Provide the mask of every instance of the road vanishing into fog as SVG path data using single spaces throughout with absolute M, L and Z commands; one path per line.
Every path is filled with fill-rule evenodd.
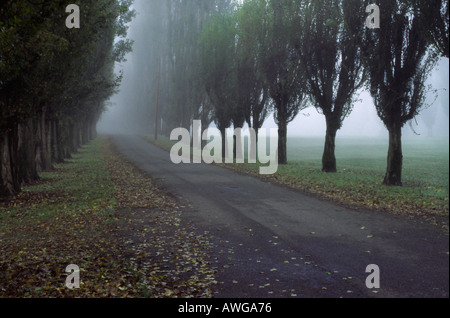
M 299 192 L 258 180 L 254 177 L 244 176 L 224 168 L 202 164 L 172 164 L 169 153 L 156 147 L 139 137 L 131 136 L 111 136 L 116 149 L 155 180 L 159 186 L 171 193 L 186 207 L 183 217 L 201 233 L 208 231 L 214 246 L 211 257 L 218 270 L 214 297 L 222 298 L 359 297 L 449 297 L 449 237 L 438 228 L 409 219 L 381 212 L 351 210 L 307 196 Z M 380 270 L 380 289 L 370 289 L 366 287 L 366 267 L 370 264 L 377 264 Z

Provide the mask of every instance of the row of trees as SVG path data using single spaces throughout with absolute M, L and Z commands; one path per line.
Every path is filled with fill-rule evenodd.
M 96 136 L 95 126 L 104 108 L 104 103 L 117 89 L 123 76 L 114 74 L 114 63 L 123 61 L 125 54 L 131 50 L 132 41 L 126 40 L 127 25 L 135 13 L 129 9 L 133 0 L 94 0 L 72 1 L 80 7 L 81 28 L 68 29 L 65 22 L 69 14 L 65 10 L 68 3 L 62 0 L 47 1 L 11 0 L 0 2 L 0 196 L 10 196 L 19 192 L 22 184 L 38 180 L 38 172 L 51 169 L 53 163 L 62 161 L 70 156 L 81 144 Z
M 367 17 L 366 8 L 372 1 L 349 0 L 323 1 L 265 0 L 249 0 L 228 14 L 219 16 L 212 20 L 203 32 L 200 44 L 203 53 L 199 75 L 203 77 L 215 114 L 214 120 L 221 131 L 231 124 L 240 128 L 244 119 L 256 129 L 264 121 L 253 110 L 265 103 L 262 109 L 273 110 L 279 129 L 279 164 L 287 163 L 286 145 L 287 125 L 303 109 L 312 104 L 325 116 L 327 127 L 322 165 L 325 172 L 336 172 L 335 142 L 336 134 L 352 110 L 357 92 L 366 85 L 372 95 L 379 116 L 389 132 L 388 165 L 384 181 L 388 185 L 402 185 L 402 127 L 417 115 L 424 106 L 426 90 L 425 82 L 439 56 L 448 57 L 448 1 L 413 1 L 376 1 L 382 10 L 380 30 L 366 29 L 365 21 Z
M 245 123 L 257 131 L 272 112 L 279 127 L 279 164 L 287 163 L 286 139 L 288 124 L 304 109 L 312 105 L 325 116 L 327 128 L 323 158 L 323 172 L 336 172 L 335 141 L 336 135 L 351 112 L 358 92 L 365 88 L 370 91 L 379 116 L 389 131 L 388 165 L 384 182 L 388 185 L 402 185 L 402 158 L 401 134 L 403 126 L 417 115 L 424 106 L 424 98 L 427 91 L 425 82 L 438 57 L 448 57 L 448 0 L 332 0 L 328 1 L 308 0 L 247 0 L 238 3 L 225 0 L 151 0 L 141 4 L 144 18 L 139 28 L 147 36 L 134 56 L 132 76 L 133 97 L 129 97 L 142 127 L 154 129 L 168 135 L 173 128 L 182 127 L 190 130 L 193 119 L 201 120 L 204 128 L 214 122 L 223 135 L 229 126 L 242 127 Z M 366 28 L 367 8 L 370 4 L 377 4 L 381 10 L 380 29 Z

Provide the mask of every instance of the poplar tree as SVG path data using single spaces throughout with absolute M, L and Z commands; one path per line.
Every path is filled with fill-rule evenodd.
M 298 36 L 299 41 L 297 47 L 305 74 L 304 79 L 306 83 L 308 94 L 314 105 L 326 118 L 326 131 L 325 144 L 322 162 L 322 171 L 327 172 L 336 172 L 337 168 L 335 152 L 335 146 L 336 134 L 352 111 L 355 93 L 363 86 L 366 79 L 359 44 L 361 32 L 359 32 L 362 21 L 359 15 L 355 15 L 355 12 L 364 12 L 360 0 L 334 0 L 326 2 L 315 1 L 306 6 L 303 14 L 304 20 L 300 25 Z
M 247 1 L 239 8 L 237 26 L 237 35 L 238 39 L 237 48 L 237 76 L 238 84 L 237 89 L 238 103 L 244 112 L 245 119 L 249 127 L 254 129 L 256 136 L 256 143 L 258 143 L 258 132 L 269 115 L 269 92 L 267 83 L 263 75 L 262 68 L 264 50 L 266 49 L 268 41 L 267 29 L 269 21 L 268 17 L 265 13 L 266 8 L 264 0 Z M 250 155 L 251 158 L 256 158 L 257 147 L 253 147 L 256 153 Z
M 266 5 L 265 17 L 260 17 L 269 21 L 267 28 L 267 36 L 268 40 L 262 58 L 262 65 L 261 67 L 268 89 L 275 120 L 278 126 L 279 141 L 278 142 L 278 164 L 287 164 L 287 128 L 289 123 L 294 120 L 300 111 L 307 108 L 307 100 L 305 92 L 303 68 L 295 50 L 295 36 L 298 36 L 297 14 L 302 5 L 302 2 L 291 0 L 268 0 Z
M 383 184 L 391 186 L 402 186 L 403 153 L 402 146 L 402 129 L 406 123 L 415 118 L 423 108 L 427 90 L 425 84 L 436 61 L 435 57 L 429 50 L 429 41 L 421 29 L 420 16 L 420 8 L 409 1 L 389 0 L 379 0 L 375 2 L 382 9 L 380 30 L 365 29 L 365 36 L 362 42 L 364 63 L 369 76 L 369 84 L 370 92 L 373 98 L 378 115 L 389 132 L 389 144 L 386 173 L 384 179 Z

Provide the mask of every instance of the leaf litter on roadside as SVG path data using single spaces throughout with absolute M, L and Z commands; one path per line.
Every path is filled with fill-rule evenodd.
M 215 283 L 215 272 L 208 260 L 209 241 L 207 234 L 197 234 L 194 228 L 182 221 L 182 209 L 173 198 L 161 191 L 151 180 L 114 152 L 106 138 L 100 138 L 84 148 L 65 164 L 57 165 L 55 171 L 43 173 L 40 182 L 24 187 L 24 191 L 14 199 L 0 203 L 0 297 L 211 297 L 211 285 Z M 77 264 L 80 269 L 80 289 L 70 290 L 64 285 L 67 275 L 65 268 L 70 264 Z
M 117 188 L 116 195 L 117 203 L 120 210 L 120 219 L 127 222 L 118 222 L 118 229 L 122 237 L 126 237 L 133 242 L 128 249 L 134 256 L 131 260 L 134 267 L 143 278 L 143 286 L 147 285 L 147 292 L 155 297 L 211 297 L 212 293 L 210 288 L 215 282 L 214 274 L 216 270 L 212 268 L 208 252 L 212 246 L 209 241 L 209 237 L 204 233 L 198 234 L 193 226 L 182 219 L 182 207 L 168 194 L 158 188 L 149 177 L 122 158 L 109 147 L 105 153 L 105 160 L 113 182 Z

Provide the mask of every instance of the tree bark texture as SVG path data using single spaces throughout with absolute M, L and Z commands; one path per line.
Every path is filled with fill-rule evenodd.
M 387 168 L 385 177 L 383 183 L 384 185 L 393 186 L 402 186 L 402 167 L 403 163 L 402 140 L 402 129 L 400 125 L 394 125 L 389 128 L 389 146 L 387 162 Z
M 279 164 L 284 165 L 288 164 L 287 163 L 287 122 L 283 120 L 279 120 L 278 127 L 278 132 L 279 136 L 278 143 L 278 160 Z
M 18 169 L 17 163 L 18 161 L 18 147 L 17 149 L 18 141 L 18 127 L 16 126 L 0 135 L 0 165 L 1 163 L 0 172 L 0 197 L 5 197 L 12 196 L 20 192 L 20 187 Z
M 336 130 L 332 128 L 327 128 L 324 151 L 322 161 L 322 168 L 323 172 L 332 173 L 333 173 L 337 172 L 337 168 L 335 152 L 335 150 Z
M 20 184 L 26 183 L 30 183 L 39 179 L 36 163 L 36 145 L 35 132 L 34 127 L 36 126 L 34 120 L 30 118 L 20 125 L 19 123 L 18 134 L 18 163 L 20 168 L 19 171 L 19 180 Z

